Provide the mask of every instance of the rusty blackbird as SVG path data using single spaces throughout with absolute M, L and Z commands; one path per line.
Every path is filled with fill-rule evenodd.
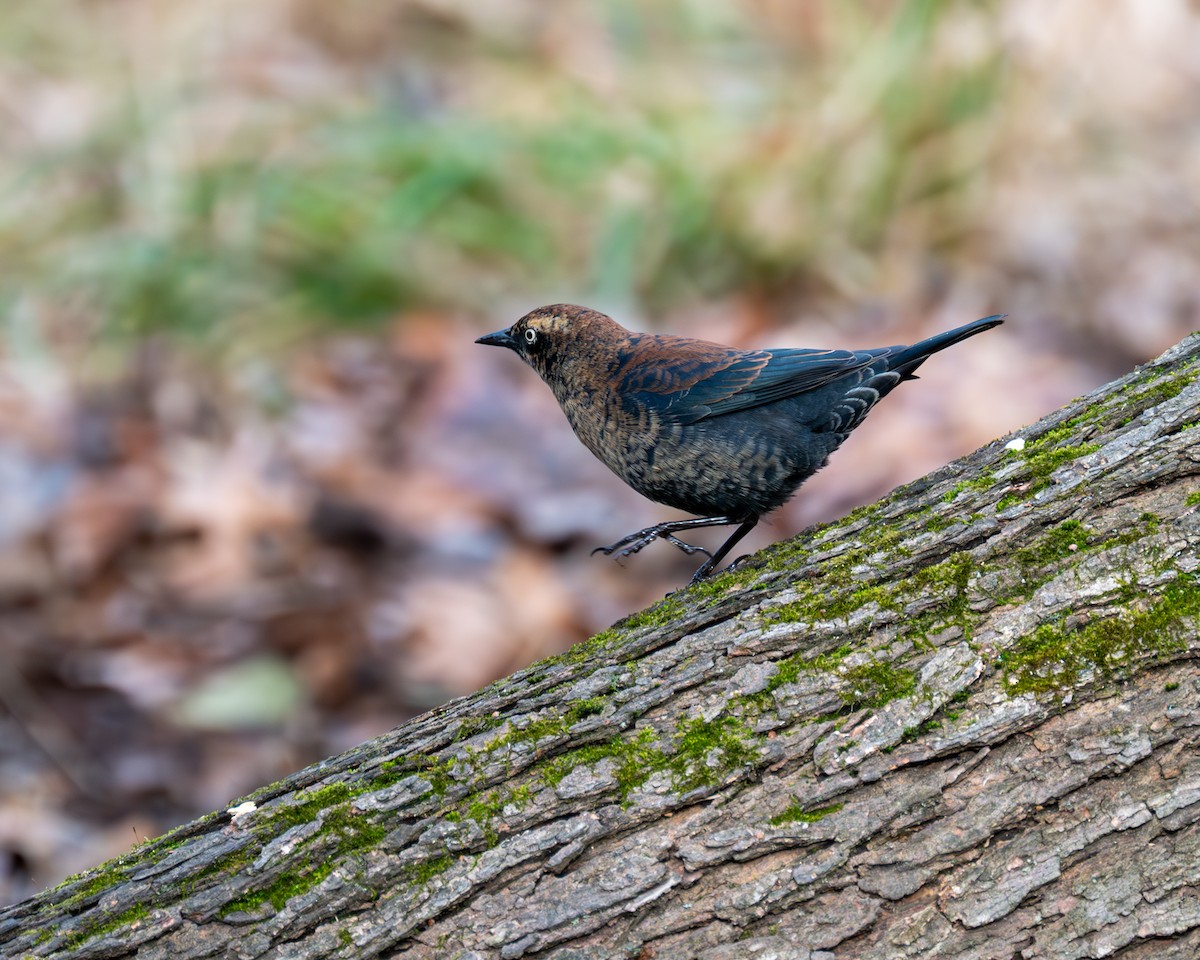
M 579 439 L 618 476 L 645 497 L 700 517 L 656 524 L 594 551 L 625 558 L 661 537 L 688 554 L 704 553 L 708 558 L 692 577 L 693 584 L 708 575 L 765 514 L 783 504 L 806 479 L 818 470 L 881 398 L 903 380 L 912 379 L 927 356 L 1001 323 L 1004 315 L 987 317 L 910 345 L 858 350 L 812 349 L 740 350 L 696 339 L 630 332 L 602 313 L 576 305 L 560 304 L 537 308 L 508 328 L 479 338 L 476 343 L 511 348 L 550 386 Z M 739 527 L 715 553 L 680 540 L 675 534 L 695 528 L 735 524 Z

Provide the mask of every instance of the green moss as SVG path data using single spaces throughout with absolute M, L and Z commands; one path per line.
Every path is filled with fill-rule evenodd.
M 908 624 L 909 635 L 923 640 L 936 631 L 950 625 L 957 625 L 967 637 L 970 633 L 973 616 L 969 607 L 969 582 L 979 569 L 971 554 L 965 551 L 958 551 L 940 562 L 917 570 L 910 579 L 911 586 L 919 590 L 931 589 L 935 599 L 933 605 L 919 616 L 910 620 Z
M 677 621 L 684 615 L 685 608 L 681 600 L 669 597 L 642 611 L 632 614 L 619 622 L 618 626 L 628 630 L 632 630 L 648 626 L 659 626 Z
M 789 541 L 784 541 L 771 546 L 765 553 L 765 568 L 771 572 L 789 572 L 802 568 L 810 562 L 812 554 L 810 536 L 801 535 Z
M 1034 453 L 1026 457 L 1026 463 L 1034 482 L 1029 494 L 1049 486 L 1049 476 L 1062 465 L 1089 455 L 1099 449 L 1101 445 L 1095 442 L 1060 447 Z
M 1200 586 L 1193 575 L 1183 575 L 1159 593 L 1159 600 L 1143 610 L 1129 610 L 1109 618 L 1070 628 L 1063 622 L 1043 624 L 999 657 L 1006 674 L 1008 691 L 1013 694 L 1060 691 L 1076 686 L 1085 672 L 1094 672 L 1100 680 L 1108 679 L 1140 655 L 1159 656 L 1179 648 L 1184 644 L 1183 630 L 1185 622 L 1200 616 Z
M 180 892 L 182 897 L 187 898 L 217 882 L 216 878 L 233 877 L 240 873 L 256 859 L 257 845 L 248 837 L 243 845 L 219 858 L 201 870 L 181 881 Z
M 419 862 L 408 869 L 405 873 L 404 880 L 411 886 L 425 885 L 437 876 L 444 872 L 457 861 L 458 857 L 448 853 L 441 856 Z
M 589 717 L 601 714 L 605 708 L 607 702 L 605 698 L 598 696 L 572 702 L 561 716 L 545 715 L 534 718 L 519 728 L 514 726 L 501 735 L 488 742 L 483 749 L 489 754 L 517 743 L 528 743 L 535 744 L 547 738 L 567 739 L 572 728 L 581 721 Z
M 460 720 L 457 738 L 461 740 L 468 739 L 482 732 L 493 729 L 503 724 L 504 719 L 496 713 L 486 713 L 480 716 L 467 717 Z
M 115 915 L 102 916 L 95 925 L 87 925 L 84 929 L 74 932 L 65 939 L 64 948 L 69 950 L 78 948 L 88 941 L 114 933 L 147 918 L 150 914 L 150 908 L 144 904 L 139 904 Z
M 701 787 L 715 785 L 730 771 L 753 764 L 758 759 L 758 752 L 749 742 L 749 731 L 745 724 L 731 716 L 725 715 L 710 721 L 702 719 L 681 721 L 678 727 L 674 755 L 667 760 L 666 767 L 671 770 L 674 789 L 685 792 Z
M 569 727 L 588 717 L 601 714 L 604 709 L 606 702 L 604 698 L 598 697 L 593 697 L 574 702 L 568 710 L 565 718 Z
M 901 556 L 907 556 L 912 553 L 900 544 L 904 537 L 904 532 L 900 527 L 888 524 L 880 524 L 860 531 L 859 538 L 860 548 L 866 557 L 887 551 L 895 553 Z
M 1106 550 L 1118 546 L 1129 545 L 1157 532 L 1162 522 L 1161 518 L 1152 513 L 1147 512 L 1140 515 L 1137 521 L 1121 533 L 1117 535 L 1106 539 L 1097 545 L 1097 549 Z
M 875 504 L 864 504 L 854 508 L 840 520 L 835 522 L 832 526 L 839 527 L 846 527 L 868 518 L 875 508 Z
M 970 609 L 969 584 L 979 569 L 970 552 L 959 551 L 940 562 L 914 571 L 901 589 L 890 591 L 878 586 L 868 586 L 827 599 L 813 590 L 812 594 L 779 609 L 776 613 L 778 619 L 795 618 L 807 623 L 833 615 L 843 615 L 872 601 L 885 610 L 902 610 L 919 591 L 928 590 L 934 595 L 934 603 L 920 615 L 909 619 L 906 624 L 906 634 L 919 640 L 948 625 L 958 625 L 968 637 L 974 615 Z M 779 661 L 776 671 L 762 691 L 746 699 L 760 709 L 769 705 L 774 691 L 785 684 L 794 683 L 802 673 L 816 671 L 834 672 L 845 684 L 841 695 L 847 709 L 875 708 L 899 697 L 910 695 L 916 689 L 917 677 L 913 671 L 886 660 L 877 660 L 848 669 L 840 669 L 841 663 L 852 651 L 852 646 L 844 645 L 835 650 L 813 658 L 798 653 Z
M 88 901 L 121 882 L 125 879 L 125 871 L 118 868 L 119 858 L 103 864 L 95 875 L 85 880 L 85 874 L 77 874 L 69 877 L 52 889 L 57 892 L 75 884 L 81 884 L 70 896 L 61 901 L 59 908 L 68 913 L 74 913 Z
M 879 707 L 895 699 L 910 695 L 917 687 L 917 676 L 911 669 L 898 667 L 889 661 L 876 661 L 845 670 L 840 674 L 846 685 L 839 693 L 844 703 L 852 709 L 871 709 Z
M 249 890 L 225 905 L 220 912 L 222 916 L 255 909 L 268 901 L 278 911 L 291 899 L 308 891 L 324 880 L 338 864 L 357 852 L 376 847 L 388 833 L 388 827 L 374 821 L 369 815 L 355 810 L 349 800 L 355 793 L 343 784 L 335 784 L 303 794 L 305 800 L 253 826 L 254 833 L 262 838 L 301 822 L 307 822 L 320 817 L 321 829 L 301 842 L 299 850 L 314 849 L 317 862 L 308 861 L 280 876 L 267 887 Z M 307 810 L 313 814 L 308 820 L 297 819 L 300 810 Z M 318 801 L 329 801 L 328 805 L 317 806 Z
M 943 502 L 949 503 L 955 500 L 962 493 L 967 490 L 982 491 L 990 490 L 996 483 L 995 477 L 991 474 L 981 476 L 961 481 L 943 495 Z
M 946 711 L 946 717 L 931 717 L 919 724 L 905 728 L 902 733 L 901 742 L 910 742 L 941 727 L 945 719 L 953 720 L 959 715 L 957 711 Z M 885 748 L 885 752 L 891 751 Z
M 1172 378 L 1160 380 L 1146 390 L 1138 394 L 1138 399 L 1146 401 L 1145 408 L 1156 406 L 1177 396 L 1195 381 L 1200 374 L 1194 372 Z
M 322 819 L 322 826 L 325 831 L 334 831 L 338 836 L 338 843 L 334 855 L 340 857 L 359 850 L 372 848 L 381 842 L 388 832 L 388 827 L 376 822 L 366 814 L 355 810 L 351 804 L 347 803 L 329 810 Z
M 307 892 L 326 878 L 335 869 L 331 860 L 324 860 L 314 865 L 310 865 L 300 872 L 283 874 L 267 887 L 250 891 L 226 904 L 219 912 L 223 918 L 236 913 L 251 912 L 269 901 L 276 911 L 282 910 L 288 901 Z
M 939 515 L 932 515 L 927 520 L 925 524 L 925 530 L 931 533 L 935 533 L 943 531 L 956 524 L 963 522 L 958 518 L 949 518 Z
M 875 602 L 886 608 L 892 607 L 891 595 L 881 587 L 874 585 L 855 585 L 853 574 L 855 568 L 868 565 L 868 558 L 873 551 L 868 547 L 861 547 L 823 562 L 821 581 L 797 584 L 798 596 L 789 603 L 770 608 L 763 617 L 765 623 L 788 622 L 810 623 L 835 618 L 844 618 L 866 604 Z M 831 584 L 846 584 L 842 589 L 831 588 Z
M 731 569 L 727 568 L 714 576 L 695 584 L 691 584 L 688 589 L 689 597 L 694 600 L 709 601 L 710 604 L 724 599 L 727 595 L 740 589 L 751 587 L 765 590 L 770 584 L 764 579 L 762 568 L 747 566 Z
M 605 743 L 588 745 L 569 752 L 546 763 L 541 772 L 543 782 L 554 788 L 571 771 L 581 766 L 590 766 L 607 759 L 613 760 L 618 795 L 623 800 L 656 772 L 671 771 L 673 789 L 684 792 L 718 783 L 729 771 L 756 761 L 758 754 L 752 743 L 752 733 L 740 719 L 726 715 L 710 721 L 702 719 L 681 720 L 677 727 L 671 751 L 657 744 L 653 732 L 646 728 L 630 739 L 619 737 Z
M 1025 448 L 1026 453 L 1050 449 L 1056 447 L 1080 433 L 1082 429 L 1090 424 L 1091 418 L 1090 413 L 1085 413 L 1074 417 L 1034 438 L 1030 439 Z
M 584 641 L 575 644 L 565 653 L 548 658 L 541 662 L 546 665 L 561 663 L 579 663 L 591 659 L 596 653 L 611 649 L 624 640 L 626 633 L 613 628 L 609 628 Z
M 1086 526 L 1076 520 L 1069 520 L 1051 529 L 1032 546 L 1016 551 L 1013 559 L 1027 574 L 1087 548 L 1094 543 L 1094 535 Z
M 565 737 L 573 726 L 588 717 L 600 714 L 604 709 L 606 702 L 603 697 L 593 697 L 573 702 L 561 716 L 550 715 L 539 717 L 519 728 L 514 728 L 488 743 L 485 749 L 491 751 L 519 742 L 527 742 L 534 743 L 547 737 L 560 736 Z
M 425 755 L 414 755 L 404 758 L 385 761 L 380 764 L 380 773 L 365 784 L 359 792 L 378 789 L 410 776 L 418 776 L 430 784 L 432 792 L 439 797 L 444 795 L 453 781 L 452 772 L 457 761 L 453 758 L 444 759 Z
M 585 641 L 586 646 L 592 650 L 607 648 L 613 645 L 621 639 L 622 635 L 616 630 L 609 628 L 597 634 Z
M 579 766 L 590 766 L 607 759 L 615 760 L 614 776 L 617 782 L 619 795 L 623 799 L 634 789 L 642 784 L 659 766 L 661 751 L 654 747 L 654 735 L 650 729 L 642 729 L 636 736 L 626 739 L 619 736 L 603 743 L 587 745 L 570 751 L 550 760 L 542 767 L 541 774 L 543 780 L 549 787 L 556 787 L 566 775 Z
M 869 604 L 874 603 L 882 609 L 898 609 L 894 592 L 881 586 L 873 585 L 859 588 L 830 599 L 824 606 L 822 619 L 840 619 L 847 618 L 856 611 Z
M 371 791 L 385 788 L 409 776 L 409 772 L 401 768 L 401 764 L 396 760 L 389 760 L 381 763 L 379 767 L 379 772 L 372 777 L 369 782 Z
M 1185 499 L 1185 506 L 1193 506 L 1200 505 L 1200 491 L 1196 491 L 1187 495 Z
M 282 805 L 255 822 L 254 827 L 256 833 L 278 834 L 295 825 L 312 822 L 324 810 L 365 791 L 365 787 L 353 788 L 345 783 L 336 783 L 306 791 L 297 795 L 296 802 Z
M 933 588 L 936 604 L 921 616 L 908 622 L 912 633 L 923 638 L 938 624 L 953 622 L 967 628 L 968 610 L 967 585 L 977 566 L 968 552 L 956 552 L 940 562 L 917 570 L 897 588 L 871 584 L 843 590 L 829 589 L 828 583 L 850 582 L 849 564 L 858 562 L 862 555 L 858 553 L 835 569 L 828 571 L 822 583 L 804 586 L 802 594 L 791 602 L 769 610 L 764 615 L 764 622 L 794 622 L 809 623 L 838 618 L 847 618 L 856 611 L 872 603 L 885 611 L 900 612 L 913 600 L 920 589 Z M 785 675 L 779 682 L 789 682 Z
M 503 808 L 503 802 L 497 793 L 491 792 L 468 802 L 465 811 L 466 818 L 471 819 L 482 826 L 488 824 Z
M 532 788 L 526 783 L 510 790 L 500 789 L 493 790 L 468 798 L 459 805 L 458 819 L 466 818 L 474 821 L 483 832 L 485 841 L 488 847 L 495 846 L 499 841 L 499 833 L 493 825 L 496 818 L 501 815 L 505 808 L 511 806 L 522 808 L 527 805 L 532 796 Z
M 853 646 L 849 644 L 844 644 L 832 651 L 818 655 L 810 660 L 811 669 L 816 670 L 833 671 L 840 665 L 843 660 L 853 652 Z
M 776 689 L 796 681 L 803 672 L 831 672 L 845 683 L 840 695 L 847 708 L 854 709 L 878 707 L 894 699 L 911 694 L 916 689 L 917 677 L 913 671 L 884 660 L 874 661 L 843 669 L 841 663 L 852 651 L 853 647 L 847 644 L 827 653 L 812 658 L 796 654 L 780 661 L 776 671 L 762 691 L 746 699 L 761 708 L 769 704 Z M 957 598 L 951 598 L 940 608 L 943 613 L 957 604 Z M 925 614 L 924 626 L 933 620 L 934 614 Z M 957 571 L 966 568 L 954 562 L 949 568 Z M 915 629 L 922 629 L 923 621 L 914 621 Z
M 770 699 L 771 694 L 780 687 L 787 684 L 795 683 L 802 673 L 818 671 L 832 671 L 854 650 L 850 644 L 845 644 L 832 651 L 813 657 L 807 657 L 799 652 L 779 661 L 775 672 L 760 693 L 753 697 L 761 703 Z
M 912 582 L 919 587 L 954 588 L 957 594 L 965 594 L 970 579 L 976 565 L 972 555 L 966 551 L 956 551 L 943 560 L 919 569 L 912 574 Z
M 1094 410 L 1073 418 L 1029 441 L 1024 450 L 1018 455 L 1023 456 L 1030 476 L 1030 482 L 1024 490 L 1009 492 L 997 502 L 997 510 L 1002 510 L 1033 495 L 1049 486 L 1051 474 L 1061 466 L 1098 450 L 1101 444 L 1094 442 L 1063 444 L 1094 427 Z
M 1167 683 L 1164 687 L 1164 692 L 1172 692 L 1180 688 L 1180 683 L 1173 681 Z
M 794 800 L 790 805 L 778 814 L 769 819 L 768 823 L 773 826 L 779 826 L 786 823 L 815 823 L 842 810 L 845 805 L 841 803 L 810 809 L 805 809 L 804 804 L 799 800 Z

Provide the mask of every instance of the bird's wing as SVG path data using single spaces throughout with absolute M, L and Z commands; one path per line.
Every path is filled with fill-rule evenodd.
M 622 384 L 622 393 L 654 408 L 666 420 L 685 424 L 751 408 L 809 391 L 873 362 L 878 353 L 840 350 L 790 349 L 767 351 L 744 351 L 684 338 L 643 336 L 634 338 L 618 375 Z

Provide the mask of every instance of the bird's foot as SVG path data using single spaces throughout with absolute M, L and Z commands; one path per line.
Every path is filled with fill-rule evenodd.
M 683 551 L 686 555 L 690 556 L 697 553 L 700 553 L 711 559 L 712 553 L 706 548 L 696 545 L 690 544 L 679 539 L 671 534 L 662 534 L 663 538 Z
M 712 554 L 705 548 L 685 542 L 677 537 L 672 532 L 678 522 L 668 522 L 643 529 L 627 536 L 610 545 L 597 547 L 590 554 L 602 553 L 608 556 L 616 555 L 618 560 L 635 554 L 657 539 L 661 538 L 672 544 L 688 555 L 699 553 L 711 558 Z
M 708 558 L 693 575 L 688 586 L 697 584 L 712 574 L 716 567 L 734 545 L 742 539 L 755 525 L 758 521 L 758 517 L 751 517 L 742 522 L 738 529 L 731 535 L 715 554 L 707 554 Z M 734 561 L 729 568 L 730 570 L 748 557 L 744 556 Z
M 713 575 L 716 564 L 712 554 L 707 551 L 704 551 L 709 558 L 693 575 L 688 586 L 692 586 Z M 727 565 L 722 572 L 729 572 L 735 570 L 744 562 L 752 558 L 752 554 L 744 554 Z
M 609 545 L 596 547 L 591 552 L 591 556 L 601 552 L 607 556 L 612 556 L 615 552 L 617 560 L 635 554 L 658 538 L 659 534 L 653 527 L 629 535 Z
M 653 541 L 661 537 L 689 555 L 701 552 L 708 558 L 695 573 L 689 583 L 694 584 L 708 577 L 733 546 L 743 538 L 758 522 L 757 516 L 740 519 L 723 516 L 715 516 L 688 520 L 670 521 L 652 526 L 629 535 L 610 545 L 595 548 L 591 554 L 601 552 L 610 556 L 614 554 L 620 559 L 638 552 Z M 729 525 L 734 523 L 741 524 L 738 528 L 715 553 L 681 540 L 674 533 L 705 527 Z
M 689 582 L 689 586 L 694 586 L 710 576 L 716 566 L 716 562 L 710 553 L 708 558 L 695 572 Z

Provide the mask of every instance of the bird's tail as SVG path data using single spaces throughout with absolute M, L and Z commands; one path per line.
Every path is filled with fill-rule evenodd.
M 1007 315 L 1002 314 L 986 317 L 928 338 L 910 346 L 900 348 L 890 358 L 890 369 L 900 373 L 906 379 L 912 376 L 914 372 L 926 358 L 959 342 L 1001 324 Z

